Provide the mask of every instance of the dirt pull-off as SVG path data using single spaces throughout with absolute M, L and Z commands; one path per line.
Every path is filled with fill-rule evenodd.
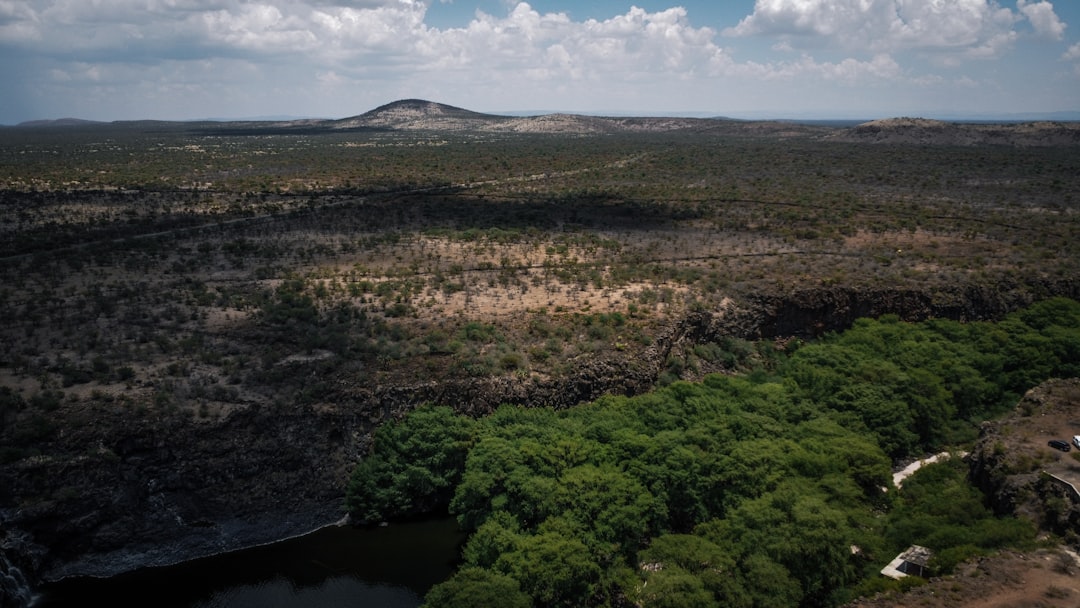
M 991 423 L 984 423 L 979 440 L 971 454 L 971 475 L 973 482 L 986 492 L 996 511 L 1001 514 L 1014 514 L 1034 520 L 1039 527 L 1075 541 L 1080 535 L 1080 499 L 1074 489 L 1080 487 L 1080 451 L 1074 447 L 1066 453 L 1048 446 L 1050 440 L 1070 442 L 1073 435 L 1080 435 L 1080 379 L 1057 380 L 1046 382 L 1028 391 L 1010 416 Z
M 903 607 L 940 608 L 1074 608 L 1080 604 L 1080 558 L 1071 550 L 1050 549 L 1029 553 L 1008 552 L 962 564 L 956 574 L 941 578 L 902 594 L 861 600 L 849 605 L 849 608 L 898 608 Z
M 1043 529 L 1065 539 L 1066 546 L 1023 553 L 1009 551 L 961 564 L 954 573 L 903 593 L 865 599 L 850 604 L 848 608 L 942 607 L 959 608 L 1080 607 L 1080 559 L 1075 546 L 1080 534 L 1080 502 L 1071 497 L 1064 482 L 1080 485 L 1080 458 L 1075 447 L 1066 453 L 1047 446 L 1051 439 L 1069 440 L 1074 435 L 1080 435 L 1080 379 L 1056 379 L 1048 381 L 1029 391 L 1010 415 L 997 421 L 984 423 L 979 440 L 969 456 L 972 480 L 985 491 L 998 512 L 1032 519 Z

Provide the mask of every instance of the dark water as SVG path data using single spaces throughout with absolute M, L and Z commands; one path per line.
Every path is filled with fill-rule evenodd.
M 426 591 L 452 574 L 463 538 L 454 520 L 449 518 L 366 529 L 334 527 L 273 545 L 207 558 L 174 566 L 141 570 L 108 579 L 74 579 L 43 587 L 33 607 L 57 608 L 95 604 L 113 608 L 153 606 L 163 608 L 311 608 L 362 607 L 413 608 L 419 606 Z

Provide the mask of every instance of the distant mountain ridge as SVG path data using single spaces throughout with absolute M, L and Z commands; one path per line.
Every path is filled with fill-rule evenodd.
M 164 121 L 120 121 L 105 123 L 70 118 L 20 123 L 19 127 L 53 127 L 108 124 L 132 126 L 142 124 L 194 126 L 209 133 L 311 133 L 355 130 L 446 133 L 517 133 L 582 135 L 683 132 L 731 136 L 777 138 L 804 137 L 863 143 L 970 146 L 975 145 L 1058 146 L 1080 145 L 1080 122 L 950 122 L 921 118 L 892 118 L 869 121 L 854 125 L 840 121 L 744 120 L 720 117 L 595 116 L 578 114 L 554 113 L 529 116 L 489 114 L 422 99 L 404 99 L 388 103 L 361 114 L 341 119 L 244 120 L 184 122 Z
M 967 146 L 980 145 L 1034 146 L 1067 146 L 1080 145 L 1080 123 L 1041 121 L 1014 123 L 960 123 L 920 118 L 901 117 L 869 121 L 835 133 L 830 139 L 841 141 L 900 144 Z
M 49 119 L 45 119 L 26 121 L 15 125 L 21 127 L 47 127 L 56 126 L 56 127 L 89 125 L 100 124 L 108 124 L 100 121 L 96 121 L 74 118 Z
M 328 121 L 327 126 L 336 129 L 388 129 L 404 131 L 420 131 L 509 133 L 590 134 L 689 131 L 747 131 L 748 125 L 756 125 L 749 131 L 798 132 L 803 135 L 817 134 L 820 129 L 807 126 L 794 126 L 794 122 L 764 121 L 750 122 L 724 118 L 599 116 L 562 113 L 554 113 L 531 116 L 516 116 L 488 114 L 430 101 L 417 99 L 407 99 L 388 103 L 363 114 L 338 120 Z

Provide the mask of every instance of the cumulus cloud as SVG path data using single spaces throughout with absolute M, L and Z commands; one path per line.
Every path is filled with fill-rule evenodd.
M 1066 52 L 1062 54 L 1062 59 L 1067 61 L 1074 60 L 1080 60 L 1080 42 L 1078 42 L 1069 47 Z
M 575 21 L 563 12 L 541 13 L 525 2 L 514 3 L 502 17 L 479 12 L 465 27 L 442 29 L 429 27 L 424 22 L 429 0 L 0 0 L 0 45 L 29 48 L 62 59 L 152 63 L 177 59 L 204 60 L 244 57 L 256 63 L 273 57 L 295 63 L 311 63 L 314 71 L 344 78 L 378 71 L 527 70 L 531 78 L 550 79 L 622 78 L 632 80 L 658 74 L 669 77 L 761 72 L 767 77 L 782 77 L 800 67 L 819 73 L 826 63 L 796 62 L 736 65 L 716 41 L 716 30 L 691 25 L 686 9 L 679 7 L 653 12 L 636 7 L 608 19 Z M 1019 14 L 982 0 L 757 0 L 753 13 L 725 33 L 732 36 L 767 35 L 778 38 L 775 48 L 808 50 L 823 43 L 875 59 L 837 61 L 831 73 L 887 76 L 880 60 L 904 49 L 949 51 L 951 57 L 995 57 L 1014 42 Z M 1044 35 L 1060 37 L 1064 27 L 1049 2 L 1020 0 L 1018 10 Z
M 32 18 L 34 13 L 31 6 L 24 2 L 17 2 L 13 0 L 0 0 L 0 25 Z
M 807 57 L 801 62 L 803 71 L 813 74 L 818 74 L 823 78 L 850 84 L 855 84 L 866 80 L 896 82 L 904 78 L 903 72 L 899 64 L 890 56 L 886 54 L 880 54 L 867 61 L 860 61 L 850 58 L 834 63 L 819 63 Z
M 1067 25 L 1059 19 L 1055 12 L 1052 4 L 1048 1 L 1029 2 L 1025 0 L 1017 0 L 1017 8 L 1029 21 L 1036 32 L 1041 35 L 1056 40 L 1062 40 Z
M 639 107 L 713 107 L 722 98 L 753 108 L 762 103 L 794 103 L 784 86 L 828 91 L 831 100 L 851 98 L 850 88 L 946 87 L 946 78 L 919 72 L 913 55 L 948 64 L 973 58 L 998 57 L 1023 38 L 1018 27 L 1050 39 L 1063 40 L 1065 26 L 1047 0 L 1018 0 L 1013 10 L 989 0 L 757 0 L 752 13 L 724 32 L 695 24 L 685 7 L 651 10 L 633 7 L 605 19 L 575 19 L 566 13 L 540 11 L 524 1 L 502 0 L 496 14 L 478 12 L 460 27 L 434 28 L 425 21 L 431 4 L 450 0 L 0 0 L 0 79 L 15 83 L 0 100 L 0 112 L 23 112 L 48 100 L 76 99 L 117 113 L 125 109 L 109 99 L 148 99 L 181 112 L 228 103 L 250 114 L 296 111 L 301 102 L 326 116 L 394 96 L 424 96 L 462 105 L 565 109 Z M 747 36 L 764 36 L 773 53 L 746 55 L 718 44 Z M 754 99 L 745 92 L 761 83 L 773 88 Z M 1072 62 L 1080 52 L 1073 47 L 1064 56 Z
M 892 18 L 891 3 L 860 0 L 757 0 L 753 13 L 745 18 L 736 26 L 725 31 L 727 35 L 740 36 L 763 34 L 776 35 L 822 36 L 826 37 L 858 35 L 862 29 L 879 30 L 887 27 Z
M 196 52 L 212 57 L 224 49 L 302 52 L 311 50 L 313 38 L 324 33 L 320 17 L 325 14 L 359 16 L 377 23 L 390 19 L 419 14 L 421 20 L 427 6 L 425 2 L 404 0 L 184 0 L 0 0 L 0 44 L 19 43 L 19 39 L 5 32 L 5 26 L 17 26 L 34 32 L 32 39 L 40 41 L 42 48 L 53 54 L 90 50 L 104 53 L 112 49 L 129 50 L 132 40 L 153 40 L 155 49 L 171 48 L 176 52 L 189 56 Z
M 0 42 L 27 43 L 36 40 L 40 37 L 40 32 L 37 26 L 38 17 L 31 7 L 22 2 L 16 2 L 9 0 L 0 0 Z
M 745 36 L 760 35 L 781 37 L 791 45 L 800 47 L 827 46 L 853 51 L 890 52 L 913 50 L 952 55 L 956 58 L 997 58 L 1014 43 L 1017 37 L 1016 24 L 1025 17 L 1039 34 L 1060 39 L 1065 26 L 1056 15 L 1050 1 L 1030 2 L 1018 0 L 1018 13 L 989 0 L 951 0 L 947 2 L 936 0 L 757 0 L 752 14 L 724 32 L 727 36 Z
M 908 76 L 894 58 L 887 54 L 879 54 L 866 61 L 849 58 L 834 62 L 820 61 L 807 54 L 802 54 L 797 60 L 766 63 L 751 62 L 743 63 L 725 62 L 718 71 L 725 75 L 772 81 L 825 81 L 848 86 L 873 84 L 886 82 L 893 84 L 904 82 L 914 85 L 918 81 Z
M 518 3 L 503 17 L 479 13 L 466 27 L 441 30 L 426 26 L 424 19 L 429 2 L 414 0 L 257 0 L 61 0 L 30 2 L 0 0 L 0 44 L 29 47 L 54 56 L 94 56 L 104 60 L 139 54 L 144 62 L 184 57 L 201 58 L 241 56 L 288 55 L 296 61 L 314 61 L 343 74 L 362 66 L 368 59 L 416 69 L 443 69 L 456 67 L 541 68 L 578 75 L 587 67 L 641 71 L 698 69 L 723 51 L 713 44 L 714 30 L 690 26 L 685 9 L 677 8 L 651 13 L 637 7 L 609 19 L 574 22 L 564 13 L 540 13 L 524 2 Z
M 0 0 L 0 53 L 38 60 L 38 74 L 65 75 L 42 86 L 87 81 L 75 65 L 94 65 L 103 87 L 115 78 L 119 86 L 138 87 L 140 94 L 168 86 L 170 76 L 238 72 L 248 87 L 265 87 L 267 82 L 297 79 L 290 85 L 299 90 L 303 83 L 342 90 L 377 82 L 384 92 L 399 84 L 407 96 L 448 89 L 486 91 L 507 99 L 519 94 L 526 103 L 531 91 L 561 91 L 594 88 L 597 99 L 614 91 L 625 96 L 639 93 L 632 89 L 648 82 L 667 94 L 662 83 L 716 75 L 731 62 L 715 43 L 716 31 L 691 25 L 686 10 L 679 7 L 652 12 L 637 7 L 606 19 L 573 20 L 562 12 L 539 12 L 526 2 L 513 3 L 502 16 L 479 12 L 463 27 L 435 28 L 424 23 L 430 0 Z M 26 68 L 26 78 L 41 80 Z

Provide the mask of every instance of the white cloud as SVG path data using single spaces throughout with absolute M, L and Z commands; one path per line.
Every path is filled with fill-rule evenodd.
M 1039 36 L 1062 39 L 1065 26 L 1046 0 L 1019 0 L 1012 10 L 992 0 L 757 0 L 753 13 L 723 33 L 728 37 L 763 36 L 764 45 L 731 39 L 733 49 L 722 48 L 718 31 L 692 23 L 693 10 L 680 7 L 652 11 L 636 7 L 605 19 L 574 20 L 568 13 L 539 11 L 528 3 L 503 0 L 497 14 L 478 13 L 461 27 L 437 28 L 424 22 L 430 5 L 451 0 L 0 0 L 0 79 L 16 84 L 0 97 L 0 112 L 25 112 L 45 101 L 100 105 L 102 113 L 150 114 L 157 111 L 208 116 L 223 115 L 225 105 L 240 115 L 300 112 L 339 116 L 396 97 L 424 97 L 479 109 L 575 109 L 764 107 L 795 104 L 831 108 L 841 103 L 868 104 L 871 97 L 886 103 L 921 90 L 956 91 L 956 78 L 974 73 L 979 86 L 988 86 L 1004 62 L 944 75 L 934 73 L 933 64 L 958 64 L 972 58 L 999 57 L 1009 48 Z M 134 110 L 138 99 L 153 100 L 153 112 Z M 1076 45 L 1061 56 L 1066 62 L 1080 59 Z
M 551 66 L 572 69 L 586 64 L 626 70 L 689 70 L 721 52 L 712 41 L 715 31 L 691 26 L 682 7 L 651 13 L 636 7 L 611 19 L 574 22 L 564 13 L 541 13 L 520 1 L 502 18 L 480 13 L 464 28 L 438 29 L 425 26 L 424 19 L 429 1 L 411 0 L 40 0 L 33 2 L 0 0 L 0 44 L 26 45 L 36 40 L 35 50 L 53 55 L 92 53 L 122 61 L 124 54 L 139 49 L 144 63 L 176 57 L 256 56 L 290 54 L 295 61 L 340 62 L 370 58 L 422 68 L 451 66 L 526 67 L 547 61 Z
M 1036 32 L 1040 35 L 1056 40 L 1062 40 L 1066 26 L 1055 13 L 1053 5 L 1047 0 L 1030 3 L 1025 0 L 1017 0 L 1017 8 L 1029 21 Z
M 308 24 L 298 17 L 285 15 L 276 6 L 261 4 L 248 4 L 235 11 L 221 10 L 203 13 L 202 20 L 209 40 L 232 48 L 270 52 L 308 52 L 319 44 L 319 40 Z
M 755 35 L 760 34 L 834 36 L 841 34 L 858 35 L 861 28 L 879 30 L 890 22 L 889 3 L 861 0 L 757 0 L 753 13 L 734 27 L 725 30 L 725 34 L 736 36 Z M 853 24 L 861 27 L 852 29 Z
M 13 43 L 25 43 L 39 39 L 41 35 L 38 25 L 38 15 L 28 3 L 9 0 L 0 0 L 0 43 L 6 42 Z
M 0 0 L 0 24 L 2 24 L 29 19 L 33 19 L 35 14 L 31 7 L 25 2 L 19 2 L 12 0 Z
M 169 75 L 179 63 L 191 66 L 186 74 L 198 74 L 225 61 L 243 61 L 262 76 L 245 75 L 250 86 L 259 86 L 286 73 L 315 85 L 343 90 L 376 82 L 381 86 L 483 90 L 505 97 L 521 94 L 525 103 L 538 91 L 606 98 L 612 90 L 628 96 L 645 83 L 657 88 L 653 95 L 670 93 L 663 83 L 721 75 L 728 72 L 733 62 L 715 42 L 715 30 L 692 26 L 684 7 L 651 12 L 635 7 L 611 18 L 574 21 L 564 12 L 540 12 L 526 2 L 517 2 L 500 16 L 479 12 L 463 28 L 430 28 L 424 20 L 430 0 L 42 0 L 35 2 L 0 1 L 0 44 L 28 55 L 50 58 L 46 70 L 55 68 L 79 80 L 69 66 L 74 62 L 92 62 L 107 67 L 101 73 L 101 83 L 132 73 Z
M 838 81 L 849 84 L 854 84 L 868 79 L 873 80 L 895 82 L 901 79 L 903 74 L 900 66 L 891 56 L 884 54 L 879 54 L 869 61 L 860 61 L 850 58 L 845 59 L 837 63 L 815 63 L 811 66 L 826 79 Z
M 905 75 L 900 65 L 889 54 L 878 54 L 868 61 L 862 61 L 852 58 L 846 58 L 837 62 L 818 61 L 809 55 L 803 54 L 798 61 L 765 63 L 750 62 L 745 64 L 728 63 L 723 66 L 721 71 L 726 75 L 766 80 L 809 81 L 827 81 L 847 86 L 889 83 L 894 84 L 906 81 L 912 83 L 916 82 Z
M 758 0 L 752 14 L 724 32 L 727 36 L 747 36 L 756 35 L 779 37 L 789 44 L 803 48 L 828 47 L 867 52 L 891 52 L 910 50 L 952 54 L 960 58 L 997 57 L 1012 44 L 1017 34 L 1012 29 L 1021 16 L 988 0 Z M 1051 31 L 1060 23 L 1047 1 L 1025 6 L 1030 14 L 1024 13 L 1037 29 Z
M 337 74 L 333 70 L 329 71 L 316 73 L 316 78 L 322 85 L 329 86 L 336 86 L 341 84 L 345 81 Z
M 1080 42 L 1078 42 L 1069 47 L 1066 52 L 1062 54 L 1062 59 L 1067 61 L 1074 60 L 1080 60 Z
M 152 65 L 175 59 L 191 60 L 244 57 L 255 63 L 268 60 L 310 65 L 309 73 L 334 73 L 341 79 L 366 78 L 376 73 L 423 73 L 441 75 L 469 70 L 492 75 L 518 70 L 537 80 L 620 80 L 631 83 L 652 78 L 668 79 L 758 73 L 769 78 L 783 77 L 799 69 L 839 81 L 887 76 L 881 59 L 899 50 L 915 48 L 942 51 L 943 61 L 966 57 L 994 57 L 1014 42 L 1016 14 L 979 0 L 758 0 L 753 14 L 725 33 L 732 35 L 780 35 L 773 48 L 789 51 L 805 50 L 823 42 L 873 59 L 838 59 L 834 63 L 798 61 L 738 64 L 716 43 L 717 31 L 691 25 L 686 8 L 678 7 L 652 12 L 636 7 L 605 20 L 572 21 L 566 13 L 541 13 L 525 2 L 518 2 L 501 17 L 479 12 L 464 28 L 429 28 L 423 20 L 431 0 L 43 0 L 32 2 L 0 1 L 0 43 L 20 45 L 54 56 Z M 1053 21 L 1047 19 L 1047 2 L 1021 3 L 1028 19 L 1051 32 Z
M 529 70 L 532 77 L 545 79 L 580 78 L 601 74 L 635 78 L 649 74 L 703 70 L 722 50 L 713 43 L 715 32 L 707 28 L 694 28 L 689 24 L 685 9 L 678 8 L 652 13 L 636 8 L 610 19 L 574 22 L 565 13 L 540 13 L 525 3 L 518 3 L 505 17 L 497 17 L 480 12 L 464 27 L 441 30 L 423 25 L 423 11 L 403 11 L 399 9 L 375 9 L 361 13 L 348 9 L 321 11 L 312 21 L 323 54 L 333 50 L 337 61 L 355 66 L 372 53 L 379 52 L 382 58 L 422 72 L 442 72 L 446 70 L 490 70 L 493 78 L 500 71 Z

